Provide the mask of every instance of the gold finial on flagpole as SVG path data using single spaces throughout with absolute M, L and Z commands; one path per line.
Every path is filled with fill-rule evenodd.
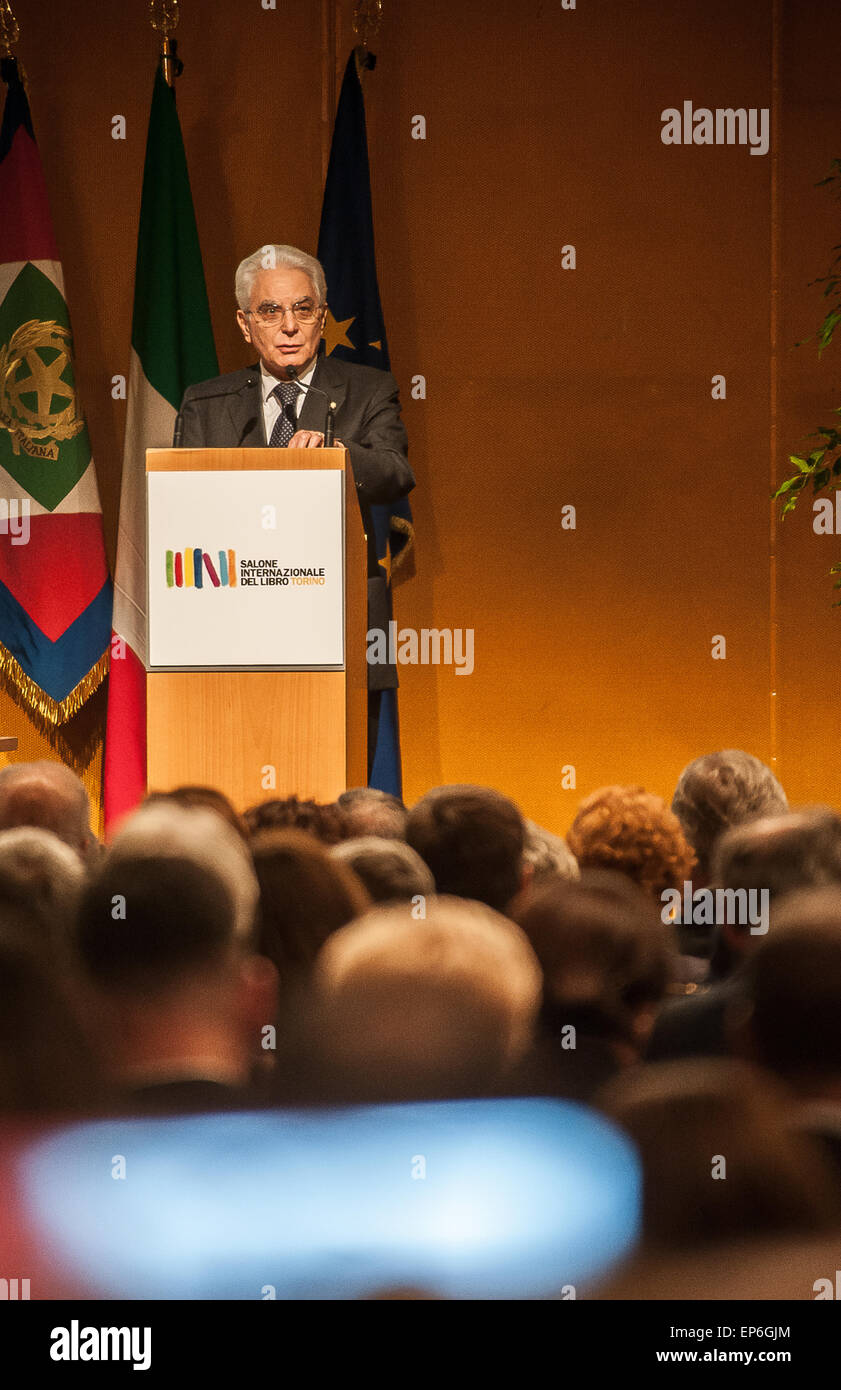
M 19 27 L 11 7 L 10 0 L 0 0 L 0 57 L 9 58 L 14 57 L 13 50 L 19 39 Z
M 376 60 L 369 47 L 369 39 L 374 39 L 378 35 L 383 13 L 383 0 L 357 0 L 354 8 L 353 21 L 353 30 L 359 42 L 355 52 L 358 70 L 365 68 L 373 68 Z
M 150 0 L 150 19 L 153 29 L 163 34 L 161 55 L 164 78 L 170 87 L 174 86 L 175 78 L 180 75 L 183 65 L 177 56 L 177 42 L 171 36 L 179 21 L 179 11 L 178 0 Z

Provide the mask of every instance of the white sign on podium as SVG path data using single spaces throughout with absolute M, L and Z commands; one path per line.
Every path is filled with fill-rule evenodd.
M 344 661 L 344 474 L 341 470 L 152 472 L 147 473 L 147 605 L 149 670 L 343 669 Z

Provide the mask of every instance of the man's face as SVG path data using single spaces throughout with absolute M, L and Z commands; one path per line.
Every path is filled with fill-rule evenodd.
M 313 324 L 300 324 L 290 311 L 291 307 L 305 302 L 314 307 L 318 305 L 318 298 L 313 283 L 304 271 L 287 267 L 264 269 L 257 274 L 252 290 L 248 315 L 238 309 L 237 320 L 246 342 L 255 347 L 266 370 L 277 378 L 286 378 L 286 368 L 293 364 L 301 374 L 314 361 L 322 333 L 326 309 L 321 310 Z M 272 304 L 279 306 L 286 312 L 276 314 L 274 323 L 262 323 L 256 315 L 261 308 Z

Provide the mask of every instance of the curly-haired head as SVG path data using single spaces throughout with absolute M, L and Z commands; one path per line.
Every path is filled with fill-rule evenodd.
M 622 872 L 658 900 L 665 889 L 679 888 L 690 875 L 695 857 L 677 818 L 661 798 L 638 787 L 609 786 L 595 791 L 582 802 L 566 838 L 568 846 L 582 868 L 606 868 Z
M 248 836 L 252 837 L 261 831 L 295 829 L 306 832 L 325 845 L 335 845 L 347 837 L 347 827 L 344 815 L 340 807 L 333 803 L 320 803 L 310 799 L 300 800 L 296 795 L 264 801 L 249 808 L 242 814 Z

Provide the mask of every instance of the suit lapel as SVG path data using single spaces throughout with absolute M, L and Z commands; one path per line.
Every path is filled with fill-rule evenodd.
M 267 447 L 262 406 L 260 366 L 250 370 L 249 376 L 241 389 L 226 398 L 226 404 L 230 419 L 233 436 L 237 442 L 235 447 Z
M 319 356 L 311 386 L 318 388 L 318 391 L 309 391 L 302 405 L 298 418 L 298 428 L 304 430 L 315 430 L 324 431 L 328 401 L 317 392 L 322 391 L 327 393 L 328 398 L 336 403 L 336 418 L 338 416 L 344 403 L 346 392 L 346 384 L 337 379 L 338 374 L 327 356 Z

